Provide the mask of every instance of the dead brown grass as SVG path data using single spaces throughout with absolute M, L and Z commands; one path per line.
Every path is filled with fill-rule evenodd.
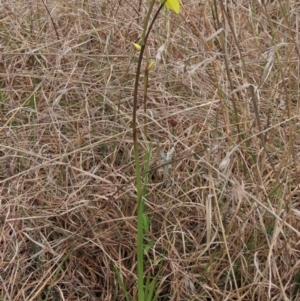
M 300 8 L 296 1 L 281 0 L 277 1 L 229 1 L 225 6 L 219 1 L 190 1 L 183 1 L 182 14 L 162 13 L 149 39 L 148 50 L 154 59 L 159 49 L 165 43 L 165 51 L 150 74 L 148 97 L 148 132 L 152 142 L 151 173 L 147 203 L 151 226 L 150 236 L 154 244 L 145 259 L 146 270 L 153 275 L 160 274 L 156 290 L 159 300 L 299 300 L 299 195 L 299 18 Z M 0 21 L 1 174 L 1 223 L 0 300 L 127 300 L 117 275 L 119 271 L 131 300 L 137 300 L 136 243 L 137 228 L 132 136 L 131 131 L 132 97 L 137 55 L 131 43 L 138 41 L 147 7 L 146 1 L 122 1 L 41 1 L 3 0 Z M 176 152 L 172 166 L 164 175 L 157 168 L 160 164 L 159 150 L 169 151 L 174 145 Z M 146 149 L 149 143 L 142 134 L 143 112 L 142 95 L 138 113 L 141 147 Z

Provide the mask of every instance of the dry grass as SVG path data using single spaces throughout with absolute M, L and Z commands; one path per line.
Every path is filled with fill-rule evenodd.
M 145 259 L 145 268 L 153 275 L 160 273 L 156 290 L 159 300 L 299 300 L 300 265 L 299 244 L 299 132 L 299 21 L 300 6 L 294 0 L 262 1 L 230 1 L 225 8 L 220 1 L 189 1 L 183 1 L 182 14 L 162 13 L 149 39 L 148 49 L 153 59 L 164 42 L 166 50 L 150 74 L 148 108 L 148 133 L 152 142 L 151 173 L 147 203 L 151 225 L 150 236 L 154 244 Z M 118 274 L 122 276 L 130 300 L 137 300 L 136 241 L 136 196 L 131 125 L 133 84 L 138 56 L 131 43 L 138 40 L 147 7 L 146 1 L 122 1 L 67 1 L 55 0 L 44 1 L 4 0 L 1 5 L 0 22 L 1 180 L 1 223 L 0 300 L 126 300 Z M 176 150 L 172 167 L 163 174 L 154 169 L 161 164 L 159 150 L 169 151 L 173 146 Z M 139 110 L 140 144 L 145 150 L 149 144 L 143 135 L 142 93 Z

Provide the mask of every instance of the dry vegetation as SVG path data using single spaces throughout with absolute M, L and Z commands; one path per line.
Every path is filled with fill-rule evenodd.
M 158 61 L 150 73 L 147 108 L 148 140 L 143 134 L 144 110 L 141 84 L 138 114 L 141 163 L 144 164 L 144 152 L 152 141 L 149 189 L 146 211 L 150 219 L 149 241 L 154 243 L 145 257 L 145 271 L 151 275 L 159 274 L 156 290 L 158 300 L 299 300 L 300 273 L 299 232 L 299 140 L 299 24 L 300 5 L 294 0 L 260 1 L 229 1 L 222 6 L 220 1 L 184 0 L 180 16 L 170 12 L 162 12 L 149 39 L 148 49 L 150 56 Z M 0 300 L 127 300 L 137 300 L 136 236 L 137 230 L 135 177 L 131 123 L 133 87 L 138 53 L 131 44 L 138 41 L 148 1 L 90 0 L 83 1 L 59 0 L 2 0 L 0 16 L 0 91 L 1 117 L 0 163 L 1 173 Z M 176 150 L 171 168 L 161 168 L 160 151 L 168 152 L 173 146 Z M 164 49 L 159 60 L 156 54 L 164 44 Z

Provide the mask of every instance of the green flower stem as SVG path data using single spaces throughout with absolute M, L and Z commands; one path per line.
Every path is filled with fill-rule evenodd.
M 154 6 L 155 0 L 153 0 L 151 3 L 145 20 L 143 33 L 142 35 L 141 48 L 139 56 L 137 68 L 134 88 L 133 103 L 133 112 L 132 121 L 133 133 L 134 155 L 136 174 L 137 197 L 138 205 L 138 221 L 137 250 L 138 272 L 138 301 L 144 301 L 145 292 L 144 289 L 144 273 L 143 250 L 143 216 L 144 206 L 142 197 L 143 195 L 143 191 L 141 173 L 139 159 L 139 152 L 137 136 L 137 123 L 136 119 L 137 109 L 138 87 L 141 70 L 142 61 L 148 37 L 150 32 L 157 17 L 159 13 L 166 1 L 161 4 L 152 21 L 147 31 L 147 29 L 150 16 Z

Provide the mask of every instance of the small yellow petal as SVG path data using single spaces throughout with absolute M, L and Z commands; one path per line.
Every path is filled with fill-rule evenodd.
M 165 2 L 165 6 L 170 9 L 174 11 L 175 13 L 179 14 L 180 10 L 180 5 L 179 0 L 168 0 Z M 160 2 L 163 2 L 163 0 L 160 0 Z
M 156 61 L 151 61 L 148 65 L 147 70 L 149 70 L 154 66 L 155 62 Z
M 133 43 L 133 44 L 137 50 L 141 50 L 141 46 L 139 44 L 135 43 Z

